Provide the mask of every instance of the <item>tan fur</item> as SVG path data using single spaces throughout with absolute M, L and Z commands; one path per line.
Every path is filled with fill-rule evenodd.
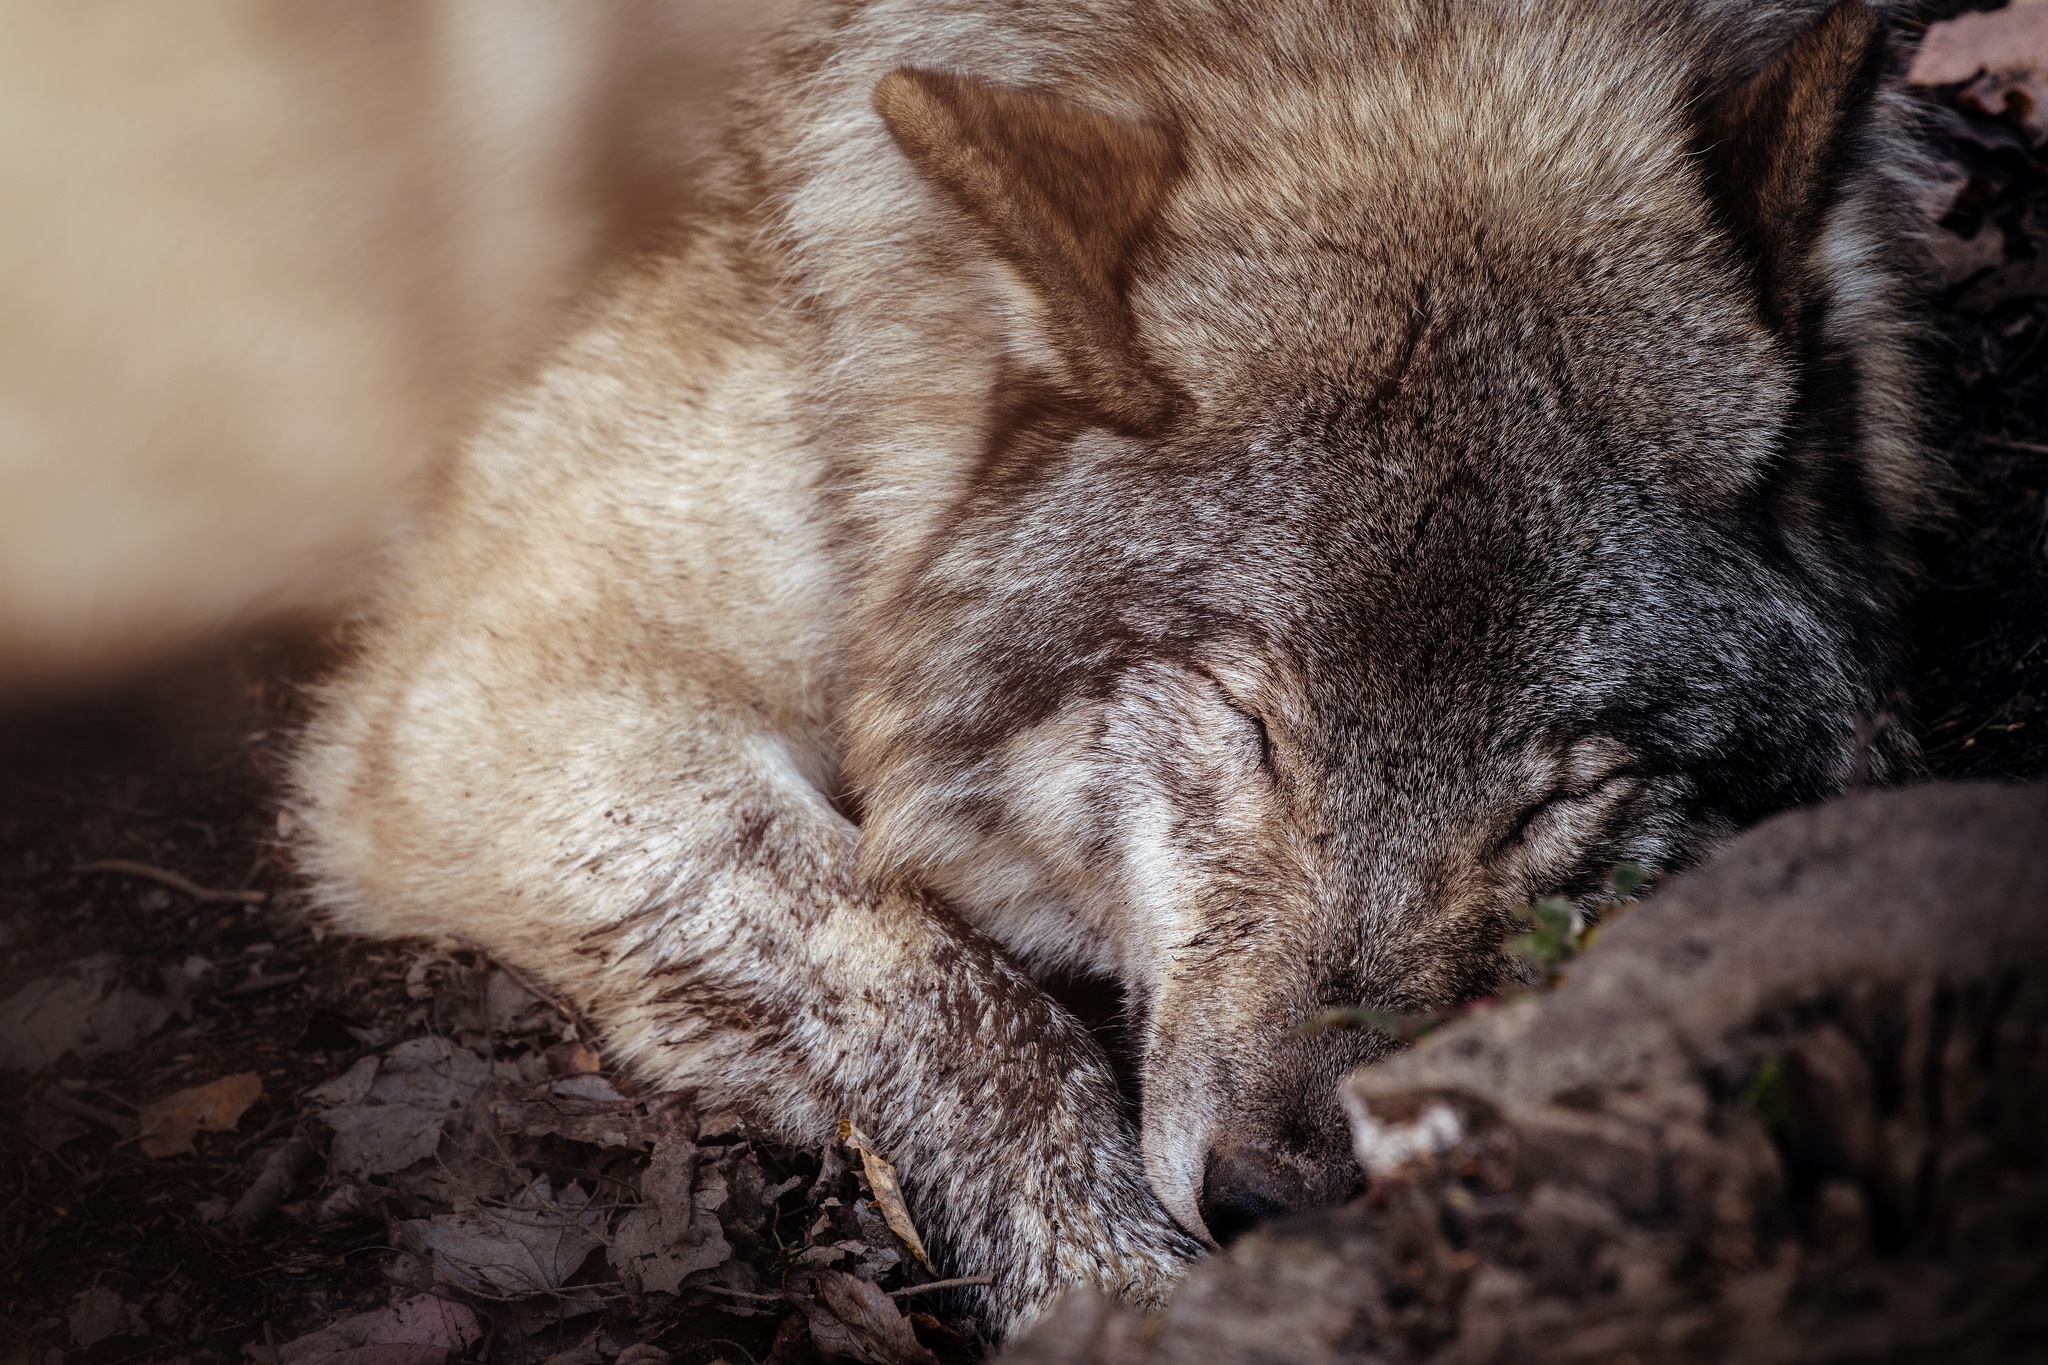
M 904 69 L 886 75 L 876 89 L 875 106 L 914 165 L 958 204 L 992 250 L 1018 270 L 1048 313 L 1042 325 L 1066 356 L 1074 378 L 1109 419 L 1141 431 L 1159 423 L 1169 400 L 1135 348 L 1122 280 L 1133 252 L 1182 172 L 1174 137 L 1161 129 L 1110 119 L 1020 92 L 998 91 L 950 75 Z
M 1156 1303 L 1215 1222 L 1342 1194 L 1354 1177 L 1332 1092 L 1343 1071 L 1392 1045 L 1377 1032 L 1307 1038 L 1293 1025 L 1329 1004 L 1432 1009 L 1506 984 L 1509 913 L 1538 894 L 1588 895 L 1615 859 L 1677 866 L 1745 817 L 1847 780 L 1855 713 L 1884 688 L 1884 626 L 1917 477 L 1895 261 L 1881 253 L 1891 115 L 1836 79 L 1837 104 L 1756 98 L 1752 77 L 1823 15 L 1817 7 L 1248 4 L 877 4 L 823 11 L 764 60 L 703 214 L 673 252 L 617 283 L 585 331 L 472 439 L 433 524 L 308 737 L 299 773 L 306 864 L 336 922 L 367 934 L 459 934 L 541 976 L 588 1011 L 642 1079 L 747 1104 L 800 1142 L 853 1118 L 889 1152 L 948 1268 L 996 1277 L 983 1304 L 1012 1328 L 1073 1282 Z M 1811 165 L 1848 169 L 1808 199 L 1774 162 L 1761 194 L 1709 185 L 1698 148 L 1727 91 L 1798 134 L 1818 119 Z M 1144 1086 L 1141 1132 L 1125 1124 L 1101 1049 L 1024 971 L 1112 973 L 1138 1023 Z M 1800 203 L 1816 224 L 1749 257 L 1729 205 Z M 1780 269 L 1816 281 L 1811 328 L 1780 327 L 1754 277 Z M 1840 532 L 1848 497 L 1876 526 L 1868 555 Z M 1849 338 L 1864 380 L 1819 384 Z M 1853 447 L 1813 414 L 1847 406 Z

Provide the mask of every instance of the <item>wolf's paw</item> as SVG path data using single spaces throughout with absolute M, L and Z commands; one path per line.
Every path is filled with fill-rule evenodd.
M 1015 1209 L 998 1241 L 1000 1249 L 986 1260 L 994 1278 L 985 1306 L 993 1324 L 1006 1338 L 1021 1332 L 1073 1288 L 1088 1286 L 1147 1310 L 1163 1307 L 1195 1258 L 1205 1251 L 1203 1244 L 1177 1227 L 1152 1198 L 1149 1189 L 1116 1191 L 1123 1197 Z

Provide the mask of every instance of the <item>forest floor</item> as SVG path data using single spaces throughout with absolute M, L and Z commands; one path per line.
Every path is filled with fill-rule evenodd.
M 386 1365 L 465 1358 L 572 1365 L 804 1361 L 829 1348 L 886 1361 L 963 1360 L 979 1352 L 978 1324 L 962 1316 L 887 1223 L 862 1156 L 847 1146 L 798 1152 L 761 1139 L 738 1114 L 696 1114 L 686 1102 L 639 1094 L 608 1070 L 574 1021 L 511 974 L 455 944 L 364 944 L 316 934 L 284 855 L 277 796 L 284 755 L 336 647 L 320 640 L 263 638 L 162 668 L 113 692 L 15 710 L 0 723 L 0 1362 L 103 1365 L 143 1359 L 258 1365 L 320 1365 L 368 1344 Z M 2015 107 L 1988 110 L 1982 89 L 1933 91 L 1937 155 L 1951 171 L 1936 240 L 1943 271 L 1929 353 L 1940 447 L 1950 454 L 1953 515 L 1926 540 L 1927 577 L 1911 618 L 1914 654 L 1900 722 L 1917 730 L 1931 777 L 2036 779 L 2048 774 L 2048 157 Z

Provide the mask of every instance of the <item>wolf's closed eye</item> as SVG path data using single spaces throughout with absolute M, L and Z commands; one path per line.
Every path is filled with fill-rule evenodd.
M 1640 783 L 1632 771 L 1623 767 L 1590 781 L 1567 781 L 1524 810 L 1498 846 L 1501 853 L 1523 848 L 1535 863 L 1546 868 L 1572 859 L 1584 845 L 1606 830 L 1625 801 L 1639 789 Z

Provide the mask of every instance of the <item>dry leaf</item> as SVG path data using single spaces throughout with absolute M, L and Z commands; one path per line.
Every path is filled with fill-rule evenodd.
M 430 1254 L 439 1280 L 474 1292 L 503 1297 L 560 1291 L 589 1255 L 604 1242 L 595 1229 L 601 1218 L 577 1185 L 566 1188 L 558 1198 L 544 1179 L 529 1187 L 510 1207 L 483 1207 L 400 1223 L 403 1236 Z
M 929 1259 L 906 1205 L 894 1166 L 873 1149 L 869 1139 L 849 1121 L 842 1120 L 839 1125 L 842 1142 L 860 1154 L 865 1174 L 886 1222 L 920 1263 L 930 1266 Z
M 306 1093 L 335 1133 L 328 1168 L 338 1176 L 365 1176 L 393 1173 L 435 1153 L 446 1122 L 489 1076 L 490 1066 L 482 1057 L 443 1038 L 427 1037 L 401 1043 L 385 1056 L 362 1058 L 348 1071 Z
M 1918 85 L 1944 85 L 1967 81 L 1980 74 L 2048 73 L 2048 0 L 2016 0 L 2002 10 L 1971 13 L 1930 25 L 1909 69 L 1908 82 Z
M 609 1254 L 615 1270 L 640 1291 L 677 1292 L 686 1276 L 724 1264 L 734 1251 L 723 1235 L 719 1212 L 727 1200 L 727 1183 L 719 1172 L 700 1161 L 700 1151 L 672 1121 L 658 1138 L 652 1159 L 641 1178 L 641 1206 L 624 1214 L 614 1234 Z
M 1989 273 L 1962 293 L 1955 303 L 1960 312 L 1987 313 L 2016 298 L 2032 298 L 2048 295 L 2048 257 L 2036 256 L 2003 266 Z
M 608 1149 L 644 1149 L 656 1142 L 657 1126 L 651 1118 L 631 1109 L 620 1112 L 584 1112 L 541 1100 L 537 1101 L 502 1101 L 492 1105 L 492 1113 L 502 1132 L 534 1136 L 554 1135 Z
M 887 1295 L 871 1282 L 839 1271 L 824 1269 L 801 1272 L 789 1278 L 787 1296 L 803 1311 L 814 1342 L 824 1354 L 870 1365 L 940 1365 L 935 1355 L 918 1340 L 913 1327 Z
M 554 1010 L 503 970 L 492 971 L 486 981 L 484 995 L 485 1016 L 494 1034 L 501 1038 L 521 1036 L 552 1028 L 554 1024 Z
M 981 1358 L 959 1333 L 930 1313 L 921 1311 L 906 1311 L 904 1317 L 911 1323 L 919 1341 L 938 1359 L 941 1365 L 966 1365 Z
M 79 1294 L 74 1301 L 69 1318 L 69 1324 L 74 1343 L 81 1348 L 89 1348 L 109 1338 L 130 1332 L 138 1325 L 139 1309 L 124 1302 L 120 1295 L 105 1287 L 95 1287 Z
M 160 972 L 167 993 L 161 997 L 144 994 L 121 982 L 121 960 L 113 953 L 98 953 L 70 964 L 61 974 L 29 982 L 0 1005 L 0 1071 L 40 1072 L 68 1052 L 83 1060 L 106 1053 L 124 1051 L 152 1036 L 172 1015 L 185 1015 L 186 973 L 174 966 Z
M 2015 0 L 2003 10 L 1969 13 L 1930 26 L 1908 72 L 1909 83 L 1932 87 L 1969 81 L 1958 102 L 1995 119 L 2009 112 L 2016 115 L 2036 144 L 2048 137 L 2048 0 Z
M 614 1365 L 669 1365 L 673 1357 L 669 1352 L 649 1343 L 636 1343 L 625 1346 L 617 1356 Z
M 484 1332 L 471 1308 L 425 1293 L 387 1308 L 352 1317 L 282 1345 L 278 1353 L 282 1365 L 439 1365 L 481 1340 Z
M 572 1102 L 587 1108 L 601 1106 L 621 1106 L 629 1103 L 625 1096 L 604 1076 L 596 1074 L 584 1074 L 564 1077 L 553 1082 L 549 1090 L 551 1098 Z
M 599 1073 L 601 1066 L 599 1050 L 590 1043 L 578 1039 L 550 1046 L 545 1053 L 548 1071 L 551 1076 L 564 1077 Z
M 141 1149 L 145 1154 L 158 1158 L 192 1153 L 198 1131 L 233 1132 L 245 1112 L 264 1095 L 262 1081 L 254 1071 L 226 1076 L 209 1084 L 176 1092 L 145 1107 L 139 1116 Z

